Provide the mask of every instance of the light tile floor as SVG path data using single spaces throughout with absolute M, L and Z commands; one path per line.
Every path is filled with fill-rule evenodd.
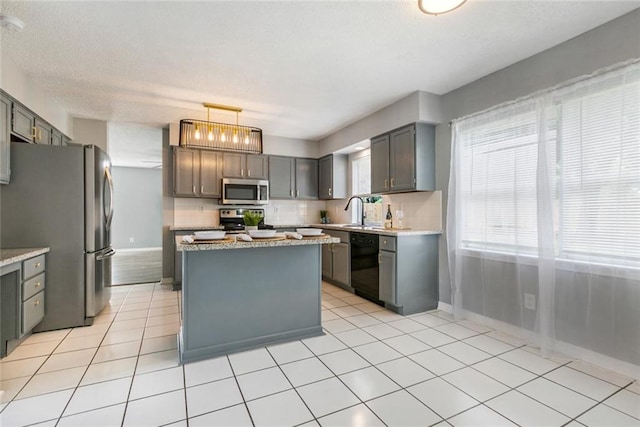
M 113 288 L 112 302 L 90 327 L 34 334 L 0 364 L 0 423 L 3 427 L 29 425 L 52 426 L 291 426 L 297 425 L 312 426 L 500 426 L 504 425 L 543 426 L 640 426 L 640 385 L 627 378 L 583 362 L 558 358 L 544 360 L 534 348 L 527 347 L 517 339 L 468 321 L 454 322 L 449 314 L 437 311 L 402 317 L 336 287 L 323 283 L 323 323 L 327 335 L 180 366 L 177 362 L 176 335 L 180 322 L 180 294 L 156 283 Z

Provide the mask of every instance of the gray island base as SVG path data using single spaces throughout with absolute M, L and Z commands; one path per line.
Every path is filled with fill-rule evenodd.
M 210 358 L 272 344 L 322 335 L 321 314 L 321 244 L 334 242 L 334 237 L 325 239 L 280 241 L 268 243 L 259 241 L 243 243 L 202 245 L 177 243 L 183 257 L 182 324 L 179 336 L 179 351 L 181 364 Z

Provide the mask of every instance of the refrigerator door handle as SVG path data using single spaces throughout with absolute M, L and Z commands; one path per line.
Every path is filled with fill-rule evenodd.
M 103 260 L 107 258 L 109 258 L 115 255 L 116 253 L 116 251 L 115 250 L 110 248 L 106 252 L 96 256 L 96 260 L 98 261 Z
M 106 206 L 105 207 L 106 229 L 110 229 L 111 224 L 113 217 L 113 182 L 109 167 L 105 167 L 106 182 L 108 185 L 110 197 L 109 195 L 109 203 L 108 210 Z

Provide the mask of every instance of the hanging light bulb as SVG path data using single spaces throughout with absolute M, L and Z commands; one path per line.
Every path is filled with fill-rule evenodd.
M 238 113 L 236 110 L 236 125 L 233 134 L 233 136 L 232 140 L 234 144 L 237 144 L 239 142 L 238 135 Z
M 226 139 L 227 141 L 225 130 L 223 125 L 221 128 L 222 135 L 221 133 L 221 140 L 222 142 L 226 142 Z
M 210 110 L 208 106 L 207 108 L 207 121 L 208 133 L 207 138 L 209 141 L 213 141 L 214 137 L 213 133 L 213 129 L 210 123 Z
M 244 143 L 245 145 L 249 145 L 250 141 L 249 134 L 249 130 L 247 129 L 245 134 Z
M 196 124 L 195 128 L 195 132 L 194 136 L 196 140 L 200 140 L 201 139 L 201 135 L 200 130 L 198 125 Z

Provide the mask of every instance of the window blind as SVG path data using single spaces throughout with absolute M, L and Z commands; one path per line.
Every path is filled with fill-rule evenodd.
M 555 167 L 550 176 L 554 219 L 553 230 L 555 255 L 560 258 L 597 261 L 611 264 L 640 266 L 640 75 L 638 63 L 630 67 L 533 96 L 456 122 L 461 200 L 460 209 L 464 219 L 461 229 L 461 242 L 463 247 L 515 253 L 537 253 L 539 245 L 537 207 L 541 197 L 537 182 L 539 144 L 546 144 L 549 162 Z

